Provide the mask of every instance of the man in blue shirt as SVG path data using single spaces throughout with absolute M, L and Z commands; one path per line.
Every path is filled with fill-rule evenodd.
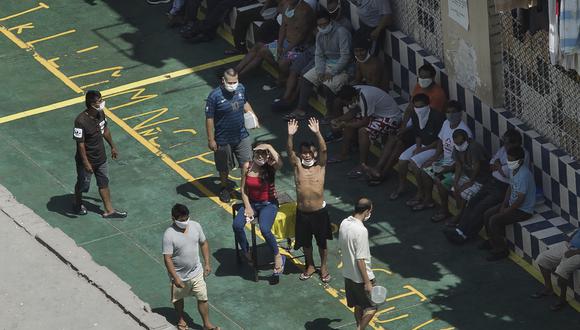
M 234 166 L 233 159 L 235 155 L 239 169 L 243 168 L 243 164 L 250 161 L 252 152 L 249 134 L 245 127 L 244 120 L 244 113 L 249 112 L 254 113 L 247 99 L 245 88 L 238 80 L 238 73 L 232 68 L 225 70 L 222 79 L 222 84 L 211 92 L 207 98 L 205 110 L 206 118 L 206 128 L 208 140 L 208 146 L 214 153 L 216 168 L 220 174 L 221 190 L 218 196 L 222 202 L 228 203 L 231 199 L 231 189 L 228 185 L 228 178 L 229 172 Z
M 566 293 L 570 278 L 576 270 L 580 269 L 580 230 L 576 228 L 576 231 L 564 241 L 549 247 L 549 249 L 540 253 L 536 260 L 544 279 L 544 289 L 530 296 L 535 299 L 553 295 L 553 288 L 551 278 L 552 271 L 557 275 L 558 281 L 558 285 L 561 291 L 559 301 L 550 307 L 551 310 L 556 311 L 566 306 Z
M 508 161 L 507 163 L 510 173 L 510 183 L 503 202 L 499 205 L 487 210 L 484 214 L 484 221 L 486 230 L 489 240 L 483 242 L 479 248 L 490 250 L 491 255 L 487 257 L 487 261 L 496 261 L 507 257 L 509 253 L 504 236 L 506 226 L 511 224 L 529 219 L 532 215 L 534 210 L 536 193 L 534 179 L 533 175 L 527 166 L 523 166 L 525 159 L 525 154 L 524 149 L 520 146 L 514 146 L 507 150 Z

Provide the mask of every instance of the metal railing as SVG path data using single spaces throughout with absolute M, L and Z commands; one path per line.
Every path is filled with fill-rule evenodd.
M 396 27 L 409 36 L 411 36 L 416 42 L 433 55 L 437 57 L 442 61 L 443 59 L 443 43 L 441 13 L 441 0 L 391 0 L 391 4 L 395 20 Z
M 504 107 L 528 125 L 550 140 L 555 145 L 563 149 L 576 158 L 580 157 L 580 85 L 576 71 L 568 71 L 561 67 L 552 65 L 549 57 L 548 32 L 541 30 L 532 34 L 524 30 L 517 20 L 508 13 L 501 15 L 503 54 L 504 95 L 505 99 Z

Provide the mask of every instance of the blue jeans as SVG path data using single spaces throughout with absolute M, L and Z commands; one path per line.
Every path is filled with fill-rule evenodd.
M 271 230 L 278 210 L 278 204 L 275 202 L 250 202 L 255 215 L 259 218 L 259 228 L 262 235 L 275 256 L 279 253 L 277 241 Z M 249 245 L 244 228 L 246 224 L 246 222 L 244 213 L 246 209 L 242 206 L 238 211 L 233 223 L 233 230 L 237 240 L 238 241 L 243 252 L 246 253 L 249 251 Z

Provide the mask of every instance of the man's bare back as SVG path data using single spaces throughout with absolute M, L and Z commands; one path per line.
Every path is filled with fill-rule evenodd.
M 322 209 L 324 200 L 324 192 L 325 168 L 319 165 L 315 165 L 311 167 L 307 168 L 302 167 L 302 165 L 298 164 L 295 168 L 295 180 L 299 210 L 305 212 L 313 212 Z
M 298 45 L 305 41 L 308 35 L 314 27 L 314 12 L 312 8 L 304 1 L 300 1 L 296 7 L 294 16 L 290 18 L 286 18 L 287 25 L 286 28 L 286 40 L 292 45 Z

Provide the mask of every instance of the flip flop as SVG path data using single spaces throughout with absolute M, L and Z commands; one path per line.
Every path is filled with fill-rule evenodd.
M 285 120 L 288 121 L 289 121 L 293 119 L 298 120 L 302 120 L 306 118 L 306 113 L 304 114 L 298 114 L 294 112 L 291 112 L 281 117 Z
M 450 215 L 445 213 L 438 213 L 431 217 L 431 221 L 435 223 L 436 223 L 440 222 L 450 217 Z
M 344 160 L 334 157 L 330 157 L 330 158 L 326 160 L 328 161 L 325 163 L 330 164 L 335 164 L 343 162 Z
M 360 177 L 364 174 L 363 173 L 362 169 L 358 168 L 354 168 L 356 169 L 353 169 L 347 173 L 347 177 L 351 179 L 355 179 Z
M 559 302 L 555 304 L 550 306 L 550 310 L 553 311 L 558 311 L 562 309 L 567 306 L 567 303 L 563 302 Z
M 285 266 L 286 258 L 287 257 L 283 255 L 281 256 L 282 262 L 282 263 L 279 271 L 277 273 L 275 269 L 274 268 L 273 276 L 278 276 L 282 274 L 283 274 Z
M 299 278 L 301 281 L 305 281 L 311 278 L 315 274 L 313 273 L 309 274 L 305 272 L 300 274 Z
M 412 211 L 421 211 L 434 208 L 435 207 L 435 203 L 425 204 L 423 202 L 412 207 Z
M 328 273 L 324 276 L 320 275 L 320 280 L 324 283 L 328 283 L 332 280 L 332 276 Z
M 553 295 L 553 293 L 547 293 L 543 291 L 540 291 L 535 293 L 530 296 L 533 299 L 539 299 Z
M 420 204 L 421 204 L 421 200 L 419 199 L 414 198 L 409 200 L 405 203 L 406 205 L 406 206 L 410 207 L 414 207 Z
M 394 192 L 390 194 L 389 198 L 391 201 L 395 201 L 396 200 L 400 197 L 401 193 L 399 192 Z
M 187 330 L 189 329 L 189 325 L 188 327 L 187 323 L 183 324 L 177 324 L 177 329 L 180 330 Z

